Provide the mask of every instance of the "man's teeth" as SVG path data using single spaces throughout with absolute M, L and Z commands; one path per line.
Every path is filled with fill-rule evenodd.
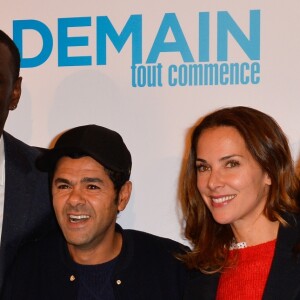
M 86 220 L 90 218 L 90 216 L 86 215 L 71 215 L 69 216 L 70 222 L 74 222 L 73 223 L 82 221 Z
M 220 203 L 231 200 L 237 196 L 235 195 L 229 195 L 231 196 L 226 196 L 218 198 L 213 198 L 212 196 L 212 201 L 215 203 Z

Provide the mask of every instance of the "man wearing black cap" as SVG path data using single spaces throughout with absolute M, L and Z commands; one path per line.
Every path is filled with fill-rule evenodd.
M 3 299 L 44 299 L 63 299 L 148 300 L 171 300 L 182 299 L 187 272 L 182 263 L 174 256 L 185 251 L 185 247 L 172 240 L 133 230 L 123 230 L 116 222 L 118 212 L 123 211 L 129 201 L 131 190 L 130 174 L 131 170 L 131 156 L 119 133 L 94 124 L 74 128 L 61 135 L 54 148 L 45 153 L 37 162 L 40 170 L 49 172 L 52 183 L 52 194 L 55 213 L 63 234 L 56 233 L 42 240 L 34 242 L 25 246 L 18 257 L 6 285 L 6 290 Z

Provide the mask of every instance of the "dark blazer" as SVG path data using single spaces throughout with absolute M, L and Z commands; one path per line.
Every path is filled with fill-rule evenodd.
M 5 152 L 5 186 L 4 213 L 0 251 L 0 291 L 2 287 L 5 273 L 12 263 L 16 255 L 18 247 L 27 240 L 36 238 L 41 235 L 51 227 L 55 227 L 55 220 L 50 199 L 48 180 L 48 174 L 39 172 L 35 167 L 35 159 L 40 153 L 36 148 L 29 146 L 7 133 L 3 133 Z
M 121 252 L 117 259 L 111 280 L 111 284 L 114 292 L 115 300 L 182 300 L 188 273 L 182 262 L 175 258 L 173 254 L 185 251 L 185 247 L 175 241 L 135 230 L 123 230 L 117 224 L 117 230 L 122 233 L 123 240 Z M 37 242 L 30 243 L 23 248 L 15 263 L 12 274 L 8 279 L 2 300 L 52 300 L 57 299 L 72 300 L 77 299 L 77 293 L 80 280 L 81 280 L 67 249 L 66 243 L 62 235 L 57 233 Z
M 289 215 L 284 218 L 289 222 L 290 226 L 286 227 L 280 226 L 276 243 L 274 256 L 262 300 L 293 300 L 300 299 L 300 244 L 300 217 Z M 220 276 L 219 274 L 211 275 L 205 275 L 199 272 L 195 272 L 194 278 L 190 280 L 188 289 L 184 299 L 187 300 L 211 300 L 215 299 L 217 290 L 218 283 Z

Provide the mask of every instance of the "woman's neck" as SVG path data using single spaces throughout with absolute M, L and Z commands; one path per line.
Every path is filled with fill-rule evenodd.
M 279 225 L 278 221 L 273 222 L 269 220 L 262 214 L 255 222 L 244 222 L 241 220 L 238 222 L 231 225 L 237 243 L 246 242 L 247 246 L 252 246 L 267 242 L 276 239 L 278 231 Z

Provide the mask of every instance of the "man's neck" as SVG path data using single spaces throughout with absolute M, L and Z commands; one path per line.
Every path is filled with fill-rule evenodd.
M 122 246 L 122 235 L 116 231 L 110 242 L 102 243 L 96 247 L 88 248 L 84 248 L 68 244 L 68 249 L 71 256 L 74 261 L 79 264 L 86 265 L 94 265 L 104 263 L 109 261 L 113 259 L 118 256 L 121 250 Z

